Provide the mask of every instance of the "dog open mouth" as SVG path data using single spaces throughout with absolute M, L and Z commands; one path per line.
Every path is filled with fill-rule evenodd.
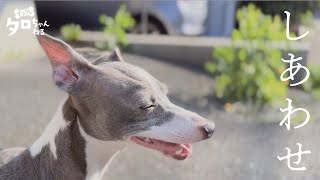
M 192 148 L 191 144 L 178 144 L 169 142 L 143 137 L 134 136 L 129 139 L 137 144 L 152 149 L 157 150 L 161 152 L 165 155 L 169 157 L 173 158 L 177 160 L 183 160 L 187 158 L 191 153 L 192 152 Z

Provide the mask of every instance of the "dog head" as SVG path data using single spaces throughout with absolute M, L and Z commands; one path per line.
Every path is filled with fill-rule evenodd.
M 213 134 L 214 128 L 214 124 L 199 115 L 195 113 L 184 109 L 170 102 L 167 96 L 168 91 L 166 86 L 144 70 L 140 68 L 125 62 L 122 57 L 118 49 L 107 56 L 103 56 L 90 62 L 72 49 L 69 45 L 62 41 L 47 35 L 37 36 L 40 43 L 49 58 L 53 68 L 53 80 L 58 87 L 69 94 L 73 105 L 78 114 L 79 121 L 85 132 L 95 138 L 101 140 L 106 141 L 129 140 L 142 146 L 160 151 L 166 155 L 178 159 L 185 159 L 191 152 L 191 143 L 197 142 L 209 138 Z

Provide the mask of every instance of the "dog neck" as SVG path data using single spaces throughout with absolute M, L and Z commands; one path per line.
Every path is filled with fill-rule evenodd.
M 86 133 L 80 124 L 78 120 L 77 122 L 79 127 L 80 133 L 86 142 L 85 148 L 86 160 L 87 168 L 86 175 L 86 179 L 91 180 L 102 179 L 102 177 L 105 173 L 109 164 L 118 152 L 125 147 L 125 146 L 124 142 L 112 141 L 102 141 L 95 138 L 94 138 Z
M 125 147 L 124 143 L 113 141 L 102 141 L 92 137 L 84 131 L 78 119 L 77 113 L 72 106 L 69 98 L 60 106 L 56 114 L 42 135 L 34 142 L 32 146 L 7 164 L 0 168 L 0 179 L 17 179 L 18 176 L 24 179 L 87 179 L 85 180 L 101 179 L 107 168 L 107 165 L 118 152 Z

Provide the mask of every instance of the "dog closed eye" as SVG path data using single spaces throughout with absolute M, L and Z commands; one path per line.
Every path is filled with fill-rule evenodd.
M 156 104 L 149 104 L 151 105 L 141 106 L 139 107 L 140 109 L 145 110 L 152 109 L 156 107 Z

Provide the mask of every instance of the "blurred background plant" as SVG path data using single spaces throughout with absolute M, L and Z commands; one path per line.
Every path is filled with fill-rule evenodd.
M 265 15 L 254 4 L 249 4 L 248 7 L 244 7 L 238 10 L 236 15 L 239 25 L 238 29 L 234 29 L 232 33 L 232 46 L 230 47 L 214 48 L 213 56 L 218 62 L 209 62 L 205 64 L 205 70 L 216 75 L 215 95 L 227 102 L 244 101 L 254 102 L 261 105 L 266 103 L 273 104 L 285 98 L 288 90 L 287 82 L 282 82 L 279 78 L 282 72 L 286 69 L 286 65 L 281 60 L 282 55 L 280 50 L 275 48 L 270 47 L 267 43 L 273 40 L 277 41 L 282 40 L 286 40 L 284 23 L 282 23 L 280 16 Z M 244 42 L 241 46 L 237 46 L 238 41 Z
M 320 66 L 318 65 L 309 65 L 307 68 L 309 69 L 310 73 L 309 79 L 304 83 L 303 82 L 303 87 L 306 92 L 310 92 L 319 102 L 320 100 Z
M 286 10 L 290 12 L 295 12 L 291 14 L 292 22 L 296 23 L 301 22 L 301 14 L 305 14 L 307 12 L 311 13 L 317 10 L 320 6 L 320 1 L 290 1 L 292 2 L 284 1 L 242 1 L 239 6 L 239 7 L 244 6 L 248 6 L 249 4 L 253 4 L 258 8 L 265 14 L 276 15 L 280 15 L 282 19 L 286 19 L 286 15 L 282 11 Z
M 312 12 L 313 11 L 307 10 L 306 12 L 299 15 L 299 21 L 300 21 L 302 25 L 309 26 L 313 26 L 313 22 L 314 22 L 313 20 L 314 16 Z
M 73 23 L 64 25 L 60 28 L 60 32 L 64 40 L 69 41 L 77 41 L 79 40 L 81 36 L 82 30 L 81 26 L 77 24 L 76 24 Z
M 105 26 L 103 30 L 111 36 L 109 41 L 108 42 L 107 47 L 108 49 L 112 49 L 117 46 L 126 47 L 128 44 L 127 33 L 126 31 L 135 26 L 135 20 L 127 9 L 125 5 L 121 5 L 116 14 L 114 18 L 106 15 L 104 14 L 100 15 L 99 20 L 99 22 Z
M 240 7 L 244 6 L 248 6 L 248 4 L 253 4 L 258 8 L 265 14 L 276 15 L 280 15 L 281 19 L 284 20 L 286 19 L 286 14 L 284 14 L 284 10 L 291 12 L 290 19 L 290 31 L 296 34 L 296 35 L 300 35 L 304 33 L 307 26 L 308 27 L 313 26 L 314 21 L 312 21 L 313 15 L 313 14 L 320 6 L 320 1 L 290 1 L 292 2 L 284 1 L 242 1 L 239 6 Z

